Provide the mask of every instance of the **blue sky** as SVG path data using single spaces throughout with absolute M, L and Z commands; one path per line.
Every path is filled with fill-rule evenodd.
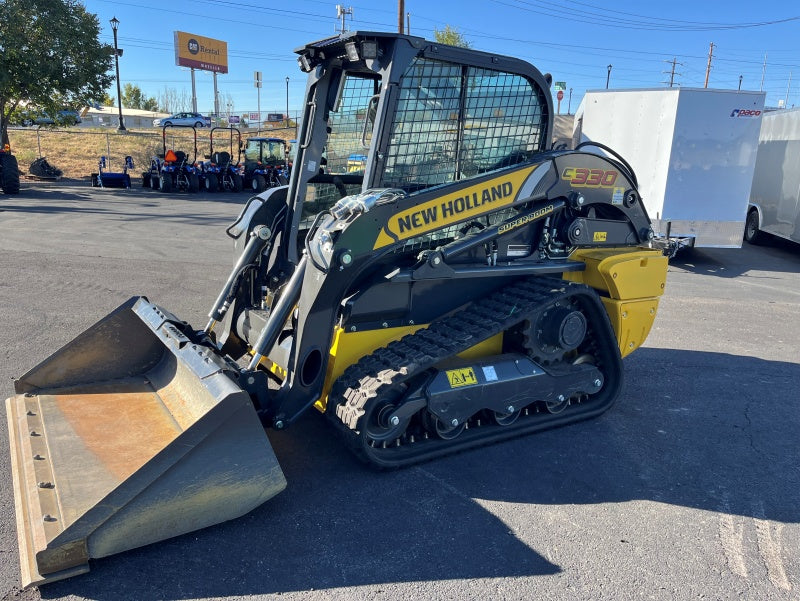
M 587 89 L 605 88 L 609 64 L 611 88 L 665 87 L 673 58 L 677 59 L 675 83 L 688 87 L 703 87 L 710 43 L 715 43 L 708 87 L 736 89 L 742 75 L 742 89 L 759 90 L 763 79 L 768 105 L 777 106 L 781 100 L 800 107 L 800 5 L 784 2 L 763 4 L 739 1 L 715 1 L 629 2 L 616 0 L 405 0 L 405 9 L 410 15 L 411 34 L 433 39 L 433 29 L 455 26 L 476 49 L 515 56 L 530 62 L 568 86 L 560 112 L 567 112 L 571 87 L 573 112 Z M 229 73 L 218 77 L 218 87 L 225 106 L 230 98 L 235 115 L 257 110 L 257 92 L 253 85 L 253 71 L 262 70 L 261 112 L 285 112 L 288 75 L 290 113 L 298 111 L 306 79 L 296 66 L 293 49 L 305 43 L 331 35 L 337 29 L 336 0 L 294 0 L 290 2 L 257 2 L 253 0 L 134 1 L 84 0 L 88 10 L 98 15 L 103 31 L 100 41 L 112 43 L 111 17 L 119 19 L 119 46 L 125 50 L 120 62 L 121 82 L 137 84 L 151 97 L 168 88 L 191 91 L 190 70 L 175 66 L 173 41 L 175 29 L 222 40 L 228 43 Z M 348 29 L 394 31 L 397 27 L 397 1 L 356 1 L 342 5 L 354 9 L 346 24 Z M 196 71 L 198 110 L 208 113 L 213 109 L 212 75 L 208 72 Z

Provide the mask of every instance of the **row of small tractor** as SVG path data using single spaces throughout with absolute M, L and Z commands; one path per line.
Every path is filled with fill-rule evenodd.
M 286 141 L 276 138 L 250 137 L 244 145 L 239 130 L 234 128 L 213 128 L 209 135 L 210 149 L 204 160 L 197 160 L 197 132 L 193 126 L 166 125 L 162 129 L 163 152 L 153 157 L 148 170 L 142 173 L 142 187 L 155 189 L 164 192 L 183 191 L 194 193 L 204 190 L 208 192 L 225 191 L 239 192 L 245 189 L 260 192 L 270 187 L 285 185 L 288 181 L 291 165 L 288 156 Z M 168 128 L 187 128 L 192 130 L 194 135 L 194 148 L 191 157 L 186 151 L 167 148 L 167 132 Z M 214 150 L 214 135 L 216 130 L 223 130 L 229 136 L 225 144 L 227 150 Z

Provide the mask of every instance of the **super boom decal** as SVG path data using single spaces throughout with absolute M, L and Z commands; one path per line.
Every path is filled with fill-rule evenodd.
M 425 202 L 395 214 L 383 228 L 376 239 L 373 249 L 377 249 L 470 219 L 489 213 L 513 204 L 520 199 L 520 193 L 527 179 L 538 168 L 547 169 L 540 164 L 514 172 Z M 530 186 L 525 186 L 527 195 L 531 193 Z

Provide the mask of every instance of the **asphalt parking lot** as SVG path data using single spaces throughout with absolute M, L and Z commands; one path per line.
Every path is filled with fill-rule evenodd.
M 397 472 L 375 473 L 360 466 L 333 436 L 320 416 L 311 414 L 286 432 L 270 432 L 270 439 L 289 483 L 284 492 L 241 519 L 92 563 L 90 574 L 21 592 L 6 427 L 0 430 L 0 599 L 171 599 L 612 599 L 798 599 L 800 587 L 800 323 L 800 246 L 777 242 L 773 245 L 732 250 L 695 250 L 673 260 L 656 324 L 645 346 L 625 360 L 627 382 L 618 404 L 599 419 L 466 453 Z M 0 399 L 13 394 L 13 380 L 131 296 L 141 293 L 200 328 L 232 263 L 231 244 L 223 232 L 247 200 L 246 194 L 161 195 L 151 190 L 99 190 L 84 184 L 24 185 L 19 196 L 0 196 L 0 313 L 3 323 Z

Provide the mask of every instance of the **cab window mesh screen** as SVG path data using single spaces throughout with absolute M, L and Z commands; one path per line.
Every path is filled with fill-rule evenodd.
M 347 74 L 343 83 L 340 97 L 336 110 L 331 111 L 328 120 L 329 133 L 326 144 L 323 163 L 319 167 L 320 174 L 310 180 L 306 188 L 306 195 L 303 206 L 303 218 L 311 218 L 320 212 L 329 208 L 342 197 L 360 192 L 362 183 L 336 181 L 336 175 L 363 175 L 367 157 L 367 150 L 364 145 L 368 146 L 372 136 L 374 116 L 369 114 L 370 108 L 370 99 L 379 91 L 379 83 L 376 79 Z
M 542 135 L 546 118 L 541 92 L 536 85 L 519 75 L 458 65 L 426 59 L 417 59 L 402 77 L 397 113 L 392 126 L 382 185 L 402 188 L 410 192 L 445 183 L 476 176 L 489 171 L 521 162 L 530 154 L 543 149 Z
M 362 134 L 368 147 L 371 139 L 373 123 L 368 118 L 367 112 L 370 99 L 377 91 L 377 80 L 359 77 L 347 74 L 337 110 L 330 113 L 328 124 L 330 128 L 326 149 L 327 169 L 328 173 L 348 173 L 348 160 L 353 155 L 365 155 L 367 151 L 362 144 Z M 366 135 L 363 134 L 366 126 Z
M 464 131 L 460 149 L 460 171 L 462 176 L 470 177 L 489 171 L 521 162 L 530 154 L 540 149 L 543 112 L 542 103 L 532 84 L 519 75 L 480 69 L 470 69 L 467 79 L 465 109 Z
M 391 137 L 384 178 L 387 185 L 402 187 L 408 190 L 454 181 L 462 81 L 462 67 L 455 65 L 422 59 L 416 61 L 405 74 L 402 81 L 396 119 L 392 126 Z

